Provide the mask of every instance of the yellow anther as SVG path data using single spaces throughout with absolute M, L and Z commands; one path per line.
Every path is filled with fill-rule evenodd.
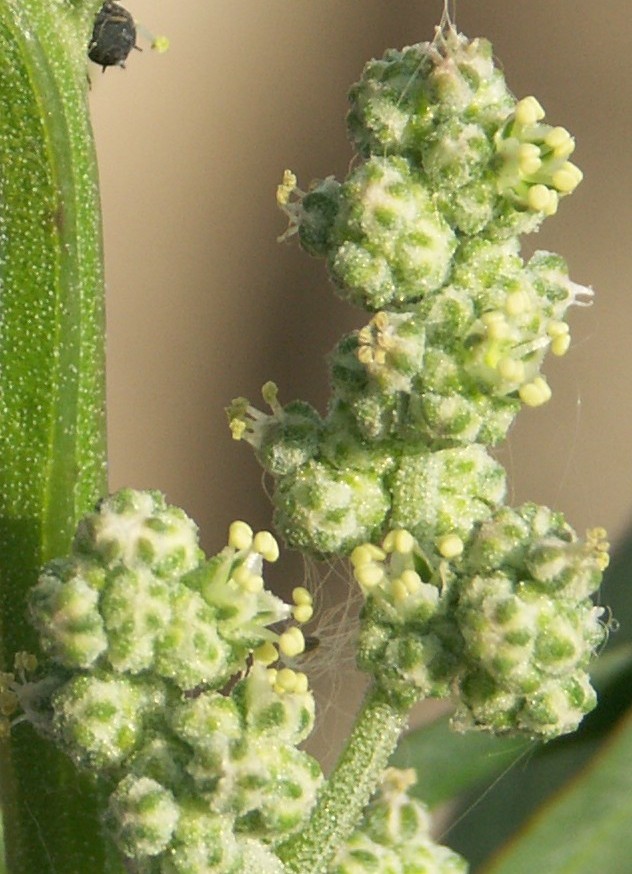
M 422 580 L 418 573 L 411 569 L 406 569 L 401 573 L 400 579 L 409 594 L 414 594 L 418 592 L 422 584 Z
M 401 602 L 405 600 L 409 597 L 409 592 L 405 584 L 400 577 L 391 581 L 390 591 L 395 602 Z
M 605 571 L 609 565 L 610 561 L 610 557 L 608 553 L 604 552 L 597 553 L 596 560 L 598 565 L 601 571 Z
M 386 351 L 381 348 L 374 349 L 373 360 L 376 365 L 384 365 L 386 361 Z
M 571 193 L 583 179 L 583 175 L 580 169 L 575 165 L 569 162 L 567 162 L 552 175 L 552 183 L 557 190 L 562 193 Z
M 266 677 L 270 685 L 274 687 L 276 683 L 277 678 L 279 671 L 275 668 L 268 668 L 266 672 Z
M 247 427 L 245 421 L 238 418 L 234 418 L 229 422 L 229 426 L 233 440 L 240 440 L 243 436 L 246 431 Z
M 552 341 L 551 346 L 551 350 L 554 355 L 561 357 L 568 351 L 571 341 L 570 334 L 567 333 L 556 336 Z
M 550 398 L 552 394 L 551 389 L 543 378 L 539 376 L 531 382 L 524 385 L 519 389 L 519 395 L 524 404 L 528 406 L 535 407 L 539 406 L 547 402 Z
M 259 531 L 254 537 L 252 546 L 253 550 L 261 555 L 264 560 L 270 563 L 277 561 L 279 554 L 279 548 L 276 540 L 270 532 L 266 531 Z
M 454 558 L 462 554 L 464 548 L 464 544 L 462 540 L 458 535 L 451 533 L 440 538 L 437 543 L 437 547 L 441 555 L 445 558 L 449 559 Z
M 400 553 L 406 553 L 410 552 L 414 549 L 415 541 L 411 533 L 403 529 L 395 529 L 388 532 L 382 543 L 383 550 L 387 553 L 397 552 Z
M 235 521 L 230 526 L 229 530 L 228 545 L 233 548 L 239 550 L 245 550 L 250 548 L 252 543 L 253 535 L 251 527 L 246 523 L 242 521 Z
M 534 96 L 529 96 L 519 101 L 516 105 L 514 112 L 515 119 L 518 124 L 524 126 L 534 124 L 544 118 L 545 114 L 544 109 Z
M 289 170 L 285 170 L 283 176 L 282 182 L 277 187 L 277 204 L 280 206 L 286 206 L 292 194 L 296 187 L 297 179 L 294 173 Z
M 271 641 L 266 641 L 253 651 L 253 659 L 258 662 L 266 666 L 267 666 L 278 660 L 278 653 L 277 649 Z
M 365 589 L 370 589 L 374 588 L 384 580 L 385 574 L 383 566 L 378 563 L 374 563 L 359 566 L 354 569 L 354 573 L 357 581 L 360 586 Z
M 367 564 L 371 564 L 375 561 L 384 560 L 386 556 L 385 552 L 378 547 L 369 543 L 358 545 L 351 553 L 350 560 L 355 569 Z
M 511 383 L 520 383 L 524 381 L 525 375 L 525 367 L 522 361 L 510 358 L 503 358 L 498 361 L 497 369 L 499 374 L 504 381 Z
M 275 691 L 280 694 L 285 693 L 290 693 L 296 691 L 297 679 L 296 672 L 289 668 L 283 668 L 278 671 L 274 685 Z
M 159 35 L 154 37 L 151 44 L 151 48 L 158 53 L 162 54 L 168 51 L 170 46 L 170 42 L 168 37 L 164 35 Z
M 278 643 L 279 649 L 282 654 L 289 658 L 294 657 L 305 651 L 305 639 L 303 634 L 298 627 L 293 626 L 280 635 Z
M 309 688 L 309 684 L 307 675 L 303 672 L 295 672 L 295 685 L 294 692 L 299 695 L 307 693 Z
M 301 604 L 292 608 L 292 615 L 296 622 L 303 624 L 307 622 L 313 617 L 314 610 L 311 604 Z
M 389 317 L 387 313 L 383 311 L 379 311 L 371 320 L 371 322 L 375 327 L 378 331 L 383 332 L 388 328 L 389 324 Z
M 566 129 L 558 126 L 551 129 L 546 135 L 543 142 L 552 150 L 555 157 L 563 159 L 569 156 L 573 152 L 575 145 L 574 140 Z
M 554 338 L 561 335 L 565 335 L 569 334 L 569 327 L 566 322 L 559 320 L 551 320 L 547 325 L 547 333 L 549 337 Z
M 292 592 L 292 599 L 295 605 L 313 605 L 313 599 L 311 593 L 304 587 L 300 586 L 294 588 Z
M 367 345 L 362 345 L 358 347 L 356 352 L 356 356 L 358 360 L 361 364 L 367 365 L 373 363 L 374 359 L 374 350 L 371 346 Z
M 543 184 L 537 184 L 530 187 L 527 196 L 527 206 L 534 211 L 541 212 L 547 215 L 553 215 L 557 211 L 558 203 L 558 197 L 557 192 L 549 188 Z
M 278 386 L 272 381 L 268 381 L 261 387 L 261 392 L 262 398 L 266 404 L 272 408 L 273 412 L 279 412 L 283 410 L 278 400 Z
M 519 168 L 522 174 L 526 176 L 533 175 L 540 169 L 542 162 L 539 149 L 534 143 L 522 143 L 517 152 L 517 156 Z

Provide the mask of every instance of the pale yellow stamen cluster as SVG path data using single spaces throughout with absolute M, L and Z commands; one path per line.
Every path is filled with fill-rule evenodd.
M 283 176 L 282 181 L 277 187 L 276 196 L 277 204 L 287 217 L 289 222 L 287 230 L 277 238 L 277 242 L 283 242 L 298 232 L 302 213 L 302 200 L 306 194 L 297 187 L 297 177 L 292 171 L 285 169 Z M 296 200 L 292 201 L 292 197 L 296 197 Z
M 542 405 L 548 401 L 552 395 L 551 389 L 545 379 L 541 376 L 537 376 L 533 381 L 525 384 L 519 389 L 519 395 L 521 399 L 526 406 L 535 407 Z
M 299 624 L 303 624 L 309 621 L 313 615 L 313 600 L 312 596 L 306 588 L 302 587 L 295 587 L 292 593 L 292 599 L 295 605 L 292 609 L 292 613 L 293 617 Z
M 369 591 L 377 586 L 384 580 L 386 576 L 383 564 L 386 557 L 386 552 L 378 547 L 369 543 L 365 543 L 355 548 L 351 554 L 350 560 L 354 570 L 354 575 L 359 585 L 365 592 Z
M 582 179 L 582 172 L 568 160 L 574 149 L 574 140 L 563 127 L 552 127 L 543 123 L 544 109 L 534 97 L 527 97 L 517 103 L 512 117 L 508 123 L 503 136 L 496 144 L 506 164 L 500 176 L 500 185 L 512 188 L 530 210 L 552 216 L 558 210 L 559 196 L 571 193 Z
M 402 602 L 419 592 L 423 583 L 420 576 L 411 566 L 403 567 L 391 578 L 384 564 L 389 554 L 395 554 L 408 557 L 412 565 L 412 557 L 417 543 L 411 533 L 403 529 L 394 529 L 387 534 L 383 541 L 381 549 L 373 544 L 366 543 L 355 548 L 350 557 L 356 580 L 365 593 L 380 586 L 387 591 L 394 602 Z
M 586 537 L 587 545 L 594 550 L 599 567 L 603 571 L 607 568 L 610 560 L 609 556 L 610 544 L 607 538 L 607 533 L 605 529 L 601 527 L 596 527 L 586 531 Z
M 309 684 L 307 676 L 302 672 L 298 672 L 288 668 L 283 668 L 279 669 L 268 669 L 267 674 L 268 680 L 276 693 L 281 694 L 287 693 L 304 694 L 308 691 Z
M 359 361 L 365 365 L 372 365 L 383 366 L 386 362 L 388 352 L 393 344 L 389 331 L 390 324 L 388 314 L 384 312 L 378 312 L 365 327 L 358 332 L 358 343 L 357 356 Z
M 279 558 L 279 548 L 277 542 L 271 533 L 267 531 L 260 531 L 255 534 L 250 526 L 242 521 L 234 521 L 229 528 L 228 545 L 238 551 L 248 551 L 256 553 L 269 563 L 273 563 Z M 235 571 L 234 578 L 241 584 L 247 586 L 246 579 L 247 569 L 243 566 Z

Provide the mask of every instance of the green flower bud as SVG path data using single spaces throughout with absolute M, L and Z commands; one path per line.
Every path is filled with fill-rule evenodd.
M 170 584 L 156 577 L 149 569 L 140 567 L 133 571 L 119 565 L 108 576 L 108 582 L 103 592 L 100 607 L 108 637 L 108 660 L 116 671 L 136 674 L 153 666 L 157 644 L 172 618 Z
M 189 761 L 191 753 L 189 747 L 170 734 L 164 735 L 164 726 L 158 725 L 146 732 L 142 746 L 132 755 L 127 764 L 131 772 L 138 777 L 147 777 L 157 782 L 176 793 L 181 792 L 183 786 L 187 784 L 186 766 Z
M 52 695 L 53 722 L 52 726 L 55 735 L 68 754 L 78 766 L 92 770 L 103 770 L 116 768 L 140 746 L 144 738 L 144 725 L 167 704 L 163 687 L 151 679 L 112 678 L 104 673 L 97 675 L 79 675 L 69 681 Z
M 186 572 L 196 566 L 202 557 L 197 538 L 197 527 L 181 509 L 167 505 L 163 495 L 156 491 L 137 491 L 130 489 L 122 489 L 100 503 L 97 510 L 83 518 L 78 527 L 73 546 L 75 554 L 95 559 L 108 569 L 120 564 L 129 569 L 146 567 L 159 577 L 170 578 Z
M 298 229 L 301 246 L 309 253 L 316 256 L 326 256 L 330 250 L 332 232 L 340 206 L 341 198 L 341 184 L 332 177 L 312 184 L 309 191 L 300 202 L 300 208 Z
M 219 778 L 224 775 L 234 751 L 241 749 L 243 732 L 239 711 L 233 699 L 214 692 L 205 692 L 194 698 L 186 700 L 178 704 L 171 714 L 170 723 L 177 736 L 187 743 L 193 751 L 193 756 L 187 766 L 187 770 L 199 786 L 204 789 L 213 788 Z
M 421 299 L 428 292 L 441 286 L 446 279 L 456 243 L 453 233 L 437 211 L 427 190 L 404 159 L 399 157 L 379 158 L 374 157 L 354 170 L 342 187 L 341 204 L 332 238 L 334 243 L 329 256 L 329 268 L 343 298 L 372 310 L 387 306 L 396 307 Z
M 239 830 L 267 840 L 271 840 L 296 830 L 305 822 L 316 800 L 317 792 L 323 778 L 319 763 L 306 753 L 288 745 L 273 746 L 268 739 L 260 738 L 258 742 L 249 744 L 245 756 L 234 759 L 233 767 L 219 786 L 214 801 L 220 808 L 237 813 Z
M 306 683 L 304 688 L 296 687 L 285 690 L 276 680 L 281 672 L 271 671 L 256 663 L 249 673 L 235 688 L 234 698 L 243 715 L 245 726 L 251 736 L 273 736 L 276 743 L 297 745 L 310 734 L 314 725 L 315 707 L 313 696 Z
M 357 544 L 372 537 L 382 524 L 389 508 L 389 501 L 379 476 L 371 472 L 348 469 L 338 470 L 323 462 L 310 461 L 292 474 L 279 480 L 273 499 L 275 510 L 275 523 L 290 547 L 304 550 L 317 555 L 330 554 L 346 554 Z
M 482 524 L 456 565 L 451 587 L 458 596 L 456 618 L 464 644 L 463 659 L 466 668 L 460 682 L 463 703 L 455 718 L 458 728 L 477 727 L 494 731 L 524 732 L 549 738 L 574 730 L 584 714 L 594 707 L 595 699 L 585 668 L 605 637 L 601 607 L 595 607 L 587 596 L 596 589 L 607 562 L 607 543 L 602 529 L 590 532 L 586 543 L 581 543 L 560 514 L 530 503 L 516 510 L 503 508 Z
M 488 575 L 499 569 L 517 582 L 527 582 L 530 589 L 577 603 L 581 602 L 598 589 L 603 573 L 608 563 L 608 544 L 603 529 L 589 530 L 586 542 L 582 542 L 560 513 L 532 503 L 528 503 L 516 509 L 502 508 L 481 526 L 463 558 L 463 576 L 479 573 Z
M 128 775 L 119 784 L 109 799 L 105 819 L 106 825 L 114 840 L 125 856 L 134 859 L 158 855 L 168 846 L 178 821 L 179 809 L 171 792 L 152 779 Z
M 40 643 L 44 652 L 56 662 L 68 668 L 87 668 L 94 664 L 106 649 L 108 644 L 103 621 L 98 609 L 99 589 L 103 586 L 104 572 L 99 568 L 93 568 L 89 563 L 72 559 L 51 561 L 44 569 L 36 586 L 29 591 L 29 618 L 40 636 Z
M 269 381 L 262 389 L 263 398 L 271 407 L 272 415 L 264 414 L 255 408 L 244 398 L 235 399 L 227 410 L 231 431 L 235 439 L 244 439 L 254 447 L 257 458 L 264 469 L 276 477 L 290 472 L 310 459 L 317 451 L 322 428 L 322 421 L 315 409 L 303 401 L 292 401 L 284 407 L 277 401 L 277 387 Z
M 182 808 L 172 843 L 161 861 L 160 874 L 237 874 L 241 869 L 241 854 L 235 834 L 232 818 L 210 812 L 205 805 L 190 804 Z
M 219 636 L 215 612 L 198 593 L 180 585 L 171 590 L 171 620 L 163 630 L 156 644 L 155 670 L 160 676 L 170 679 L 182 690 L 189 690 L 203 684 L 216 688 L 224 684 L 232 672 L 231 651 L 229 645 Z
M 436 540 L 443 535 L 454 534 L 465 540 L 476 522 L 487 518 L 505 496 L 505 470 L 480 446 L 475 444 L 462 448 L 448 449 L 430 453 L 404 455 L 392 480 L 391 487 L 393 500 L 391 522 L 392 528 L 405 528 L 415 536 L 423 548 L 432 548 Z
M 507 88 L 502 73 L 494 67 L 492 47 L 485 39 L 470 40 L 448 28 L 432 42 L 415 45 L 399 51 L 389 49 L 382 60 L 373 60 L 366 65 L 362 78 L 351 90 L 349 97 L 351 105 L 348 121 L 351 136 L 361 154 L 403 154 L 420 163 L 435 130 L 455 117 L 461 117 L 466 123 L 479 126 L 490 133 L 498 129 L 516 103 Z M 432 158 L 437 156 L 431 155 L 430 168 L 434 168 Z

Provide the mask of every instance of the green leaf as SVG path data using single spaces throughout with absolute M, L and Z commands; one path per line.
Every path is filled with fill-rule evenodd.
M 415 794 L 431 807 L 451 799 L 487 780 L 491 780 L 509 768 L 532 750 L 538 747 L 537 743 L 519 738 L 495 737 L 489 734 L 474 732 L 459 735 L 450 729 L 448 717 L 444 717 L 411 733 L 402 740 L 392 760 L 393 765 L 404 768 L 413 767 L 417 770 L 418 778 Z
M 632 770 L 632 711 L 616 727 L 611 739 L 578 778 L 539 810 L 519 835 L 491 865 L 485 868 L 485 874 L 532 874 L 539 871 L 548 874 L 593 874 L 598 871 L 620 874 L 630 871 L 632 856 Z

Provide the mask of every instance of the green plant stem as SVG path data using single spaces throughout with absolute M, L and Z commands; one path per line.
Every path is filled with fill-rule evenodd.
M 106 490 L 104 386 L 104 298 L 101 231 L 96 162 L 87 109 L 86 48 L 95 11 L 101 4 L 92 0 L 0 0 L 0 627 L 3 668 L 10 671 L 15 651 L 36 651 L 35 637 L 25 617 L 25 593 L 36 579 L 41 563 L 67 552 L 76 522 Z M 80 777 L 67 759 L 35 735 L 27 724 L 19 724 L 1 751 L 0 776 L 9 872 L 13 874 L 97 874 L 108 869 L 97 814 L 97 790 L 88 778 Z
M 276 851 L 288 872 L 299 874 L 323 874 L 337 850 L 356 827 L 365 807 L 376 788 L 406 722 L 406 714 L 391 704 L 380 689 L 372 687 L 368 692 L 350 738 L 335 768 L 320 794 L 309 822 L 303 831 L 279 847 Z

